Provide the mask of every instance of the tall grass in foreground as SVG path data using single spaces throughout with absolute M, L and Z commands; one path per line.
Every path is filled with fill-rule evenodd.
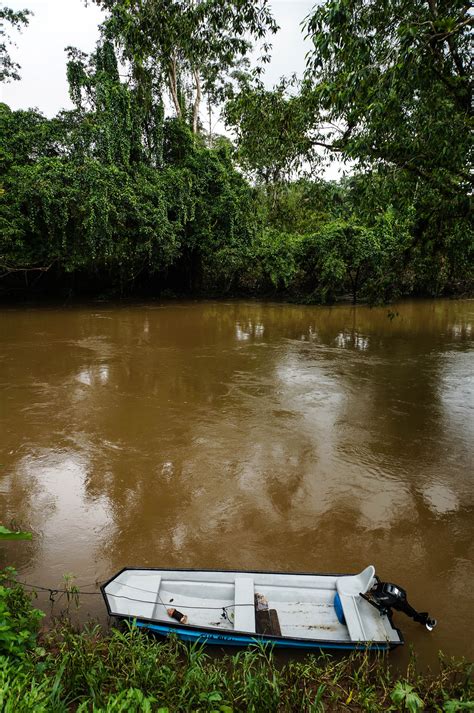
M 261 646 L 245 650 L 232 657 L 210 658 L 202 647 L 186 645 L 173 638 L 162 643 L 133 626 L 105 633 L 97 626 L 90 626 L 77 633 L 64 624 L 50 631 L 36 649 L 21 657 L 0 656 L 0 709 L 6 713 L 85 711 L 119 713 L 194 711 L 225 713 L 240 711 L 263 713 L 274 711 L 382 711 L 391 710 L 455 712 L 474 709 L 470 668 L 465 662 L 441 659 L 440 671 L 435 674 L 417 672 L 412 662 L 403 676 L 393 672 L 384 656 L 358 652 L 346 657 L 336 659 L 328 655 L 309 656 L 302 661 L 291 661 L 283 666 L 277 666 L 271 651 Z

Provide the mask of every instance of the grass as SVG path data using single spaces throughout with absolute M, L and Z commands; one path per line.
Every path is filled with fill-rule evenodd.
M 262 646 L 248 648 L 232 656 L 210 657 L 202 646 L 187 645 L 174 638 L 162 642 L 132 625 L 105 631 L 95 624 L 76 631 L 67 620 L 60 621 L 39 638 L 36 634 L 39 614 L 32 606 L 30 598 L 17 583 L 6 586 L 5 577 L 0 591 L 5 616 L 0 612 L 0 633 L 5 629 L 4 639 L 0 638 L 0 711 L 7 713 L 62 713 L 67 711 L 101 713 L 159 713 L 190 712 L 229 713 L 240 711 L 255 713 L 346 711 L 442 711 L 449 713 L 474 709 L 471 666 L 463 660 L 440 658 L 440 669 L 435 673 L 418 671 L 413 659 L 403 674 L 392 671 L 386 655 L 360 652 L 341 658 L 325 654 L 311 655 L 300 661 L 291 660 L 283 666 L 277 664 L 271 650 Z
M 81 711 L 108 712 L 143 712 L 205 711 L 223 713 L 246 711 L 257 713 L 275 711 L 380 711 L 393 710 L 453 712 L 474 709 L 470 668 L 465 662 L 441 659 L 440 671 L 435 674 L 418 672 L 412 662 L 402 676 L 393 672 L 384 656 L 360 653 L 336 659 L 327 654 L 308 656 L 304 661 L 291 661 L 282 667 L 276 665 L 272 652 L 264 647 L 250 648 L 230 657 L 210 658 L 202 647 L 185 645 L 174 638 L 162 643 L 133 626 L 104 632 L 97 626 L 89 626 L 78 632 L 63 623 L 50 631 L 37 647 L 20 658 L 0 656 L 0 709 L 8 713 Z

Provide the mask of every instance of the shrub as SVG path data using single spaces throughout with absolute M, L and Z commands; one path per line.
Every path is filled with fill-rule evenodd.
M 11 656 L 20 657 L 35 646 L 40 623 L 44 613 L 32 607 L 31 598 L 25 591 L 22 586 L 14 581 L 16 573 L 11 567 L 0 572 L 0 654 L 7 654 Z

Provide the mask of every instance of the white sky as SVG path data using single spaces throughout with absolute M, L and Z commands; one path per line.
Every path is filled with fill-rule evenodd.
M 83 0 L 6 0 L 6 4 L 16 10 L 27 8 L 33 12 L 29 25 L 21 34 L 16 33 L 12 36 L 17 46 L 10 49 L 12 58 L 21 65 L 21 80 L 0 85 L 0 100 L 8 104 L 12 109 L 36 108 L 51 118 L 61 109 L 71 107 L 66 78 L 66 60 L 65 47 L 74 46 L 85 52 L 92 52 L 99 36 L 98 27 L 103 15 L 96 5 L 90 4 L 86 7 Z M 288 76 L 293 73 L 302 76 L 305 66 L 305 55 L 310 48 L 310 43 L 304 40 L 301 23 L 315 4 L 315 0 L 271 0 L 272 9 L 276 20 L 281 29 L 271 40 L 273 47 L 272 60 L 266 69 L 264 80 L 267 86 L 272 86 L 284 75 Z M 340 171 L 340 165 L 332 164 L 325 173 L 325 178 L 335 178 Z

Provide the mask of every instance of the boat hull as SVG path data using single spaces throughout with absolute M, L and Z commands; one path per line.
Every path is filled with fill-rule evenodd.
M 235 633 L 213 632 L 201 630 L 193 630 L 190 626 L 182 627 L 137 620 L 133 620 L 134 625 L 147 630 L 160 637 L 166 637 L 170 635 L 175 635 L 182 641 L 222 647 L 245 647 L 257 644 L 262 644 L 281 649 L 295 649 L 307 651 L 316 650 L 355 650 L 388 651 L 404 643 L 374 643 L 348 642 L 339 642 L 319 640 L 302 640 L 256 635 L 247 635 Z

